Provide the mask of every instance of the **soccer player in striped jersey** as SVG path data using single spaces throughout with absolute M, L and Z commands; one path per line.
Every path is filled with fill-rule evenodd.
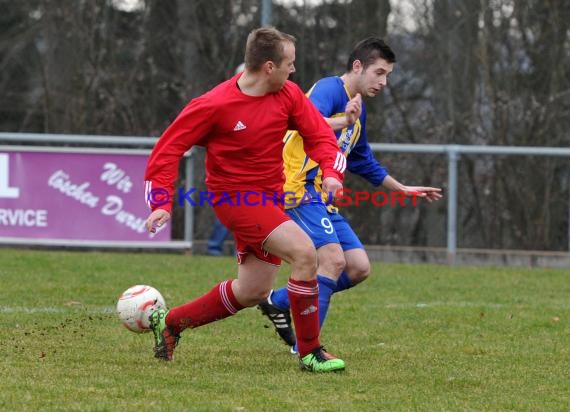
M 182 330 L 195 328 L 233 315 L 245 307 L 255 306 L 268 296 L 282 259 L 291 264 L 291 274 L 287 288 L 295 327 L 301 368 L 315 372 L 328 372 L 345 369 L 345 362 L 324 351 L 319 340 L 317 266 L 316 251 L 310 238 L 283 210 L 282 204 L 263 200 L 278 198 L 283 189 L 282 137 L 288 129 L 295 128 L 302 132 L 306 150 L 323 170 L 323 187 L 335 191 L 341 188 L 346 161 L 337 146 L 334 134 L 321 115 L 296 84 L 287 79 L 295 70 L 295 38 L 272 28 L 259 28 L 248 35 L 245 54 L 245 70 L 191 101 L 160 137 L 150 156 L 145 174 L 147 199 L 152 210 L 146 222 L 148 231 L 154 232 L 170 218 L 174 189 L 180 158 L 195 144 L 206 148 L 206 184 L 213 197 L 214 210 L 221 223 L 234 233 L 238 258 L 237 279 L 226 280 L 196 299 L 182 305 L 153 313 L 150 320 L 155 342 L 155 358 L 171 360 Z M 246 204 L 238 200 L 244 192 L 254 193 Z
M 285 134 L 283 154 L 286 178 L 284 192 L 288 194 L 285 204 L 286 212 L 312 239 L 318 253 L 319 319 L 321 327 L 328 312 L 331 295 L 350 288 L 366 279 L 370 271 L 370 262 L 361 242 L 349 224 L 338 212 L 337 208 L 329 204 L 328 193 L 323 184 L 323 170 L 306 150 L 301 131 L 291 130 Z M 347 159 L 347 170 L 359 175 L 375 186 L 379 186 L 408 195 L 423 197 L 429 202 L 441 199 L 441 188 L 404 185 L 388 174 L 387 170 L 375 159 L 367 140 L 366 111 L 362 96 L 372 98 L 379 94 L 386 85 L 396 59 L 393 50 L 380 38 L 370 37 L 359 42 L 352 51 L 348 59 L 345 73 L 341 76 L 326 77 L 318 81 L 307 94 L 310 99 L 336 134 L 338 146 Z M 259 308 L 272 322 L 278 334 L 296 352 L 295 344 L 296 340 L 291 325 L 289 309 L 290 305 L 286 287 L 272 292 L 266 301 L 260 304 Z

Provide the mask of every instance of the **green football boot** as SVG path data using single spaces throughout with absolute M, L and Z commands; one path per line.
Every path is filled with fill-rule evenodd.
M 345 363 L 343 360 L 336 358 L 325 351 L 323 347 L 319 347 L 307 355 L 300 359 L 300 365 L 301 369 L 313 372 L 330 372 L 341 371 L 345 369 Z
M 172 332 L 172 331 L 166 324 L 165 319 L 168 311 L 164 309 L 159 309 L 151 314 L 149 318 L 150 322 L 150 327 L 153 332 L 155 342 L 154 351 L 154 356 L 159 359 L 166 361 L 172 360 L 174 350 L 178 343 L 180 336 Z

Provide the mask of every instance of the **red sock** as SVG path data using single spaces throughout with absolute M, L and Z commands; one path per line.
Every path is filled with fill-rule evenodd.
M 227 280 L 215 286 L 215 287 L 207 293 L 192 301 L 174 308 L 170 309 L 166 317 L 165 322 L 174 332 L 178 334 L 187 328 L 193 328 L 222 319 L 235 314 L 244 307 L 239 303 L 235 297 L 231 287 L 233 280 Z
M 320 345 L 319 336 L 320 330 L 319 326 L 318 305 L 318 285 L 316 280 L 310 281 L 297 281 L 290 278 L 288 282 L 287 290 L 290 303 L 290 308 L 294 323 L 297 342 L 298 353 L 301 358 L 305 356 Z

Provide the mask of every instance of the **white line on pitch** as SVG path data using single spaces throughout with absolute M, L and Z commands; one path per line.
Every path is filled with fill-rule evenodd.
M 76 313 L 81 312 L 87 314 L 108 314 L 116 312 L 114 307 L 103 307 L 86 309 L 80 306 L 76 306 L 67 308 L 63 307 L 16 307 L 0 306 L 0 313 L 4 313 L 7 314 L 11 313 L 24 314 L 31 314 L 44 313 L 48 314 L 53 313 L 55 314 L 60 313 Z

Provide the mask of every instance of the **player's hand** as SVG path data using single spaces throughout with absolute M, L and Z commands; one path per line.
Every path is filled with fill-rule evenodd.
M 362 108 L 362 100 L 361 96 L 358 92 L 351 100 L 349 100 L 345 108 L 345 114 L 348 125 L 353 125 L 357 121 L 361 114 Z
M 423 198 L 430 203 L 440 200 L 443 196 L 441 188 L 428 187 L 420 186 L 405 186 L 403 192 L 408 196 L 414 196 L 418 197 Z
M 328 197 L 328 193 L 332 193 L 333 196 L 333 200 L 335 200 L 337 191 L 343 188 L 343 184 L 337 179 L 333 177 L 327 177 L 323 179 L 322 186 L 323 191 Z
M 145 223 L 146 228 L 149 233 L 156 233 L 157 229 L 163 226 L 170 218 L 170 213 L 163 209 L 155 209 L 148 217 Z

